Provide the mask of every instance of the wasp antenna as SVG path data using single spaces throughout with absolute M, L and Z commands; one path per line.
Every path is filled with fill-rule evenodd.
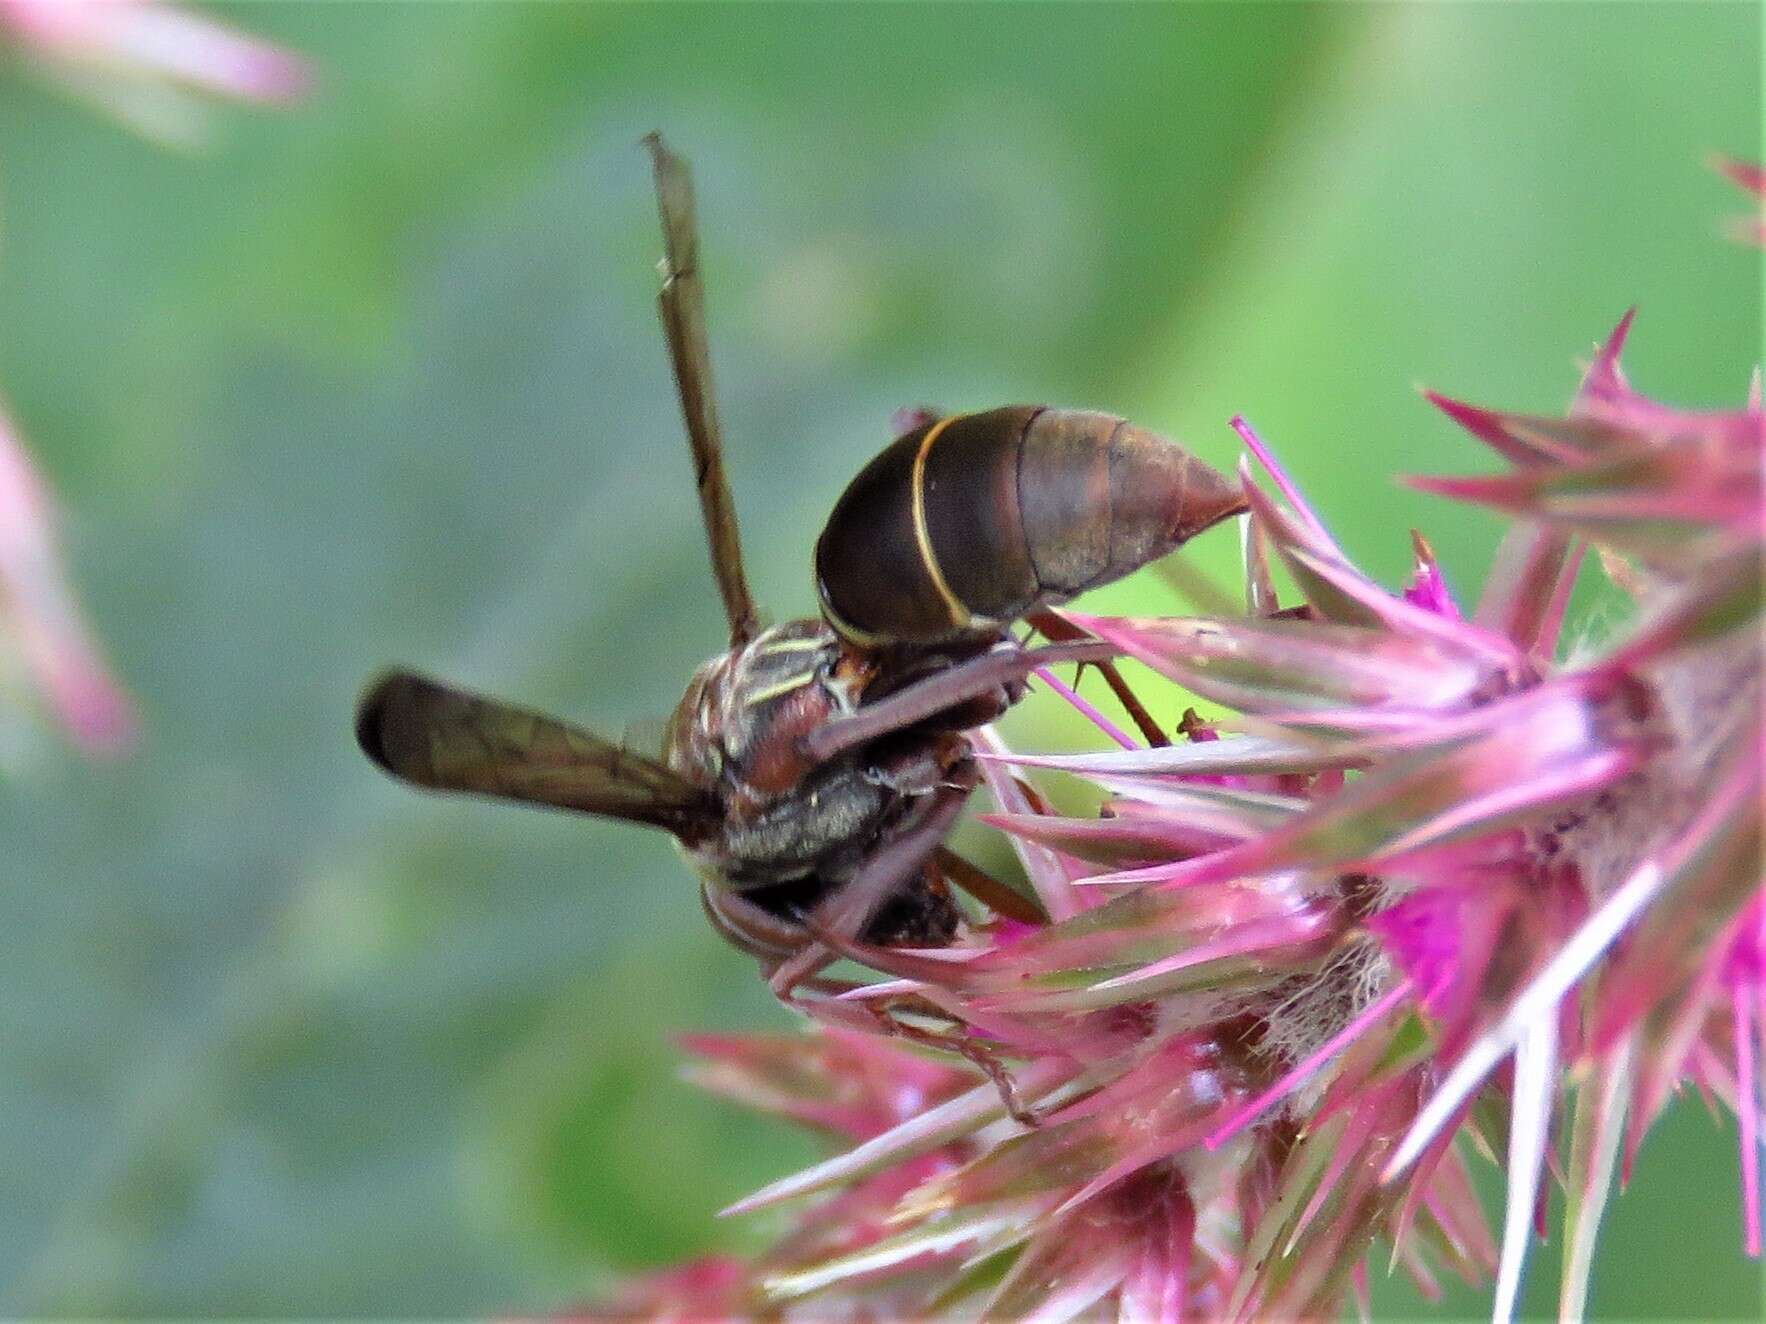
M 670 151 L 659 132 L 651 132 L 643 140 L 651 155 L 665 250 L 658 302 L 694 463 L 696 484 L 714 572 L 730 626 L 732 647 L 745 643 L 758 631 L 758 618 L 745 575 L 735 507 L 723 466 L 721 430 L 717 416 L 709 354 L 702 281 L 699 271 L 697 225 L 691 174 L 684 160 Z

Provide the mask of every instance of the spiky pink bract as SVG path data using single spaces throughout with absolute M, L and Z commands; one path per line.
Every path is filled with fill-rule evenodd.
M 1512 1313 L 1558 1131 L 1567 1137 L 1564 1315 L 1582 1311 L 1596 1226 L 1613 1180 L 1680 1081 L 1730 1101 L 1741 1117 L 1747 1248 L 1759 1252 L 1757 1141 L 1766 908 L 1761 878 L 1762 413 L 1756 396 L 1740 411 L 1684 411 L 1634 393 L 1618 367 L 1629 314 L 1592 361 L 1567 418 L 1534 417 L 1429 397 L 1510 465 L 1500 477 L 1417 480 L 1423 486 L 1515 517 L 1482 595 L 1463 610 L 1420 535 L 1411 583 L 1393 593 L 1357 570 L 1248 423 L 1234 423 L 1280 500 L 1244 471 L 1249 618 L 1068 619 L 1237 717 L 1212 728 L 1187 719 L 1178 745 L 1141 749 L 1084 700 L 1077 705 L 1118 749 L 1064 757 L 1013 756 L 988 737 L 981 752 L 1007 830 L 1052 923 L 986 923 L 954 951 L 848 950 L 889 980 L 803 1001 L 821 1029 L 790 1042 L 799 1077 L 827 1093 L 894 1075 L 911 1095 L 941 1037 L 984 1069 L 948 1077 L 893 1126 L 878 1099 L 835 1106 L 749 1086 L 731 1091 L 829 1130 L 831 1116 L 867 1118 L 855 1148 L 753 1195 L 741 1211 L 815 1196 L 782 1248 L 749 1266 L 709 1265 L 707 1294 L 684 1305 L 679 1274 L 634 1289 L 622 1311 L 781 1317 L 1308 1318 L 1338 1313 L 1378 1244 L 1430 1293 L 1442 1268 L 1475 1282 L 1495 1274 L 1495 1315 Z M 1635 621 L 1600 648 L 1563 641 L 1569 590 L 1595 564 L 1638 599 Z M 1097 819 L 1055 815 L 1020 776 L 1051 766 L 1091 779 L 1108 797 Z M 1510 1188 L 1499 1244 L 1473 1195 L 1466 1144 L 1505 1164 Z M 1302 596 L 1284 609 L 1270 566 L 1280 563 Z M 919 1043 L 864 1037 L 893 1026 Z

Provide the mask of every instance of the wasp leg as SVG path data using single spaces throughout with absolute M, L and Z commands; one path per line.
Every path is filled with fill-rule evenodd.
M 764 962 L 777 962 L 799 948 L 802 941 L 802 928 L 794 920 L 774 913 L 750 900 L 735 888 L 706 881 L 701 886 L 702 906 L 714 929 L 736 947 L 760 958 Z
M 952 787 L 935 792 L 917 818 L 876 851 L 803 922 L 814 933 L 819 931 L 845 943 L 854 939 L 890 893 L 914 875 L 940 843 L 958 817 L 969 794 L 968 787 Z M 770 975 L 769 984 L 776 996 L 787 1000 L 795 986 L 838 960 L 838 954 L 818 938 L 780 963 Z
M 940 1031 L 918 1026 L 895 1014 L 896 1003 L 871 1004 L 870 1009 L 885 1033 L 930 1048 L 955 1053 L 971 1063 L 993 1083 L 1008 1114 L 1023 1127 L 1034 1128 L 1040 1126 L 1042 1119 L 1034 1109 L 1025 1103 L 1008 1068 L 993 1049 L 962 1028 Z
M 818 764 L 878 737 L 911 726 L 975 698 L 1021 681 L 1039 666 L 1070 662 L 1100 662 L 1118 656 L 1120 648 L 1100 640 L 1089 639 L 1028 649 L 1007 640 L 979 656 L 938 671 L 847 716 L 824 724 L 805 736 L 801 742 L 806 755 Z
M 948 788 L 973 789 L 980 779 L 979 769 L 970 757 L 968 743 L 952 732 L 930 740 L 915 732 L 913 737 L 899 742 L 883 740 L 866 753 L 864 775 L 866 779 L 904 796 L 921 796 Z
M 1112 660 L 1089 662 L 1099 673 L 1148 743 L 1156 747 L 1168 746 L 1171 742 L 1129 686 Z M 1053 611 L 1043 610 L 1031 614 L 1027 619 L 1029 624 L 1051 641 L 1060 642 L 1083 640 L 1091 637 L 1083 630 Z M 1087 663 L 1081 662 L 1081 672 Z
M 777 998 L 786 1003 L 793 1001 L 795 991 L 799 986 L 811 981 L 838 958 L 838 954 L 819 941 L 813 941 L 773 967 L 769 973 L 768 986 Z
M 964 891 L 981 902 L 996 914 L 1023 923 L 1038 926 L 1047 925 L 1048 918 L 1034 898 L 1027 896 L 989 874 L 950 848 L 940 845 L 934 853 L 934 863 L 948 882 Z

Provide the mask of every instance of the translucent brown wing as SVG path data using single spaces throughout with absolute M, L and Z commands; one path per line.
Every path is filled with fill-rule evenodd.
M 631 752 L 582 729 L 535 712 L 456 689 L 408 672 L 394 671 L 378 679 L 363 697 L 357 712 L 356 736 L 364 752 L 390 774 L 418 786 L 435 790 L 467 792 L 608 816 L 663 828 L 690 842 L 702 836 L 720 820 L 716 796 L 684 779 L 659 762 Z

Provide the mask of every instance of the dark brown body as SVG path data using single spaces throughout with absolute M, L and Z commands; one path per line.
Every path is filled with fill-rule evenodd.
M 897 439 L 866 466 L 840 498 L 816 548 L 816 572 L 824 616 L 841 635 L 860 648 L 944 646 L 997 636 L 1011 621 L 1132 573 L 1242 506 L 1239 490 L 1227 479 L 1173 443 L 1113 415 L 1033 406 L 1014 406 L 926 422 Z
M 863 469 L 839 501 L 817 547 L 816 568 L 827 619 L 793 620 L 736 642 L 698 668 L 670 722 L 661 762 L 618 748 L 577 727 L 402 673 L 387 678 L 363 702 L 357 732 L 364 749 L 392 773 L 424 786 L 472 791 L 629 818 L 671 831 L 696 869 L 707 913 L 724 937 L 772 963 L 787 960 L 810 940 L 803 917 L 820 913 L 884 854 L 920 837 L 935 846 L 938 815 L 952 816 L 978 778 L 963 731 L 997 716 L 1022 694 L 1022 680 L 1040 657 L 1003 637 L 1018 617 L 1128 574 L 1241 507 L 1236 488 L 1174 444 L 1107 414 L 1014 406 L 937 420 L 896 439 Z M 911 857 L 850 932 L 870 943 L 941 946 L 956 932 L 962 914 L 925 858 Z

